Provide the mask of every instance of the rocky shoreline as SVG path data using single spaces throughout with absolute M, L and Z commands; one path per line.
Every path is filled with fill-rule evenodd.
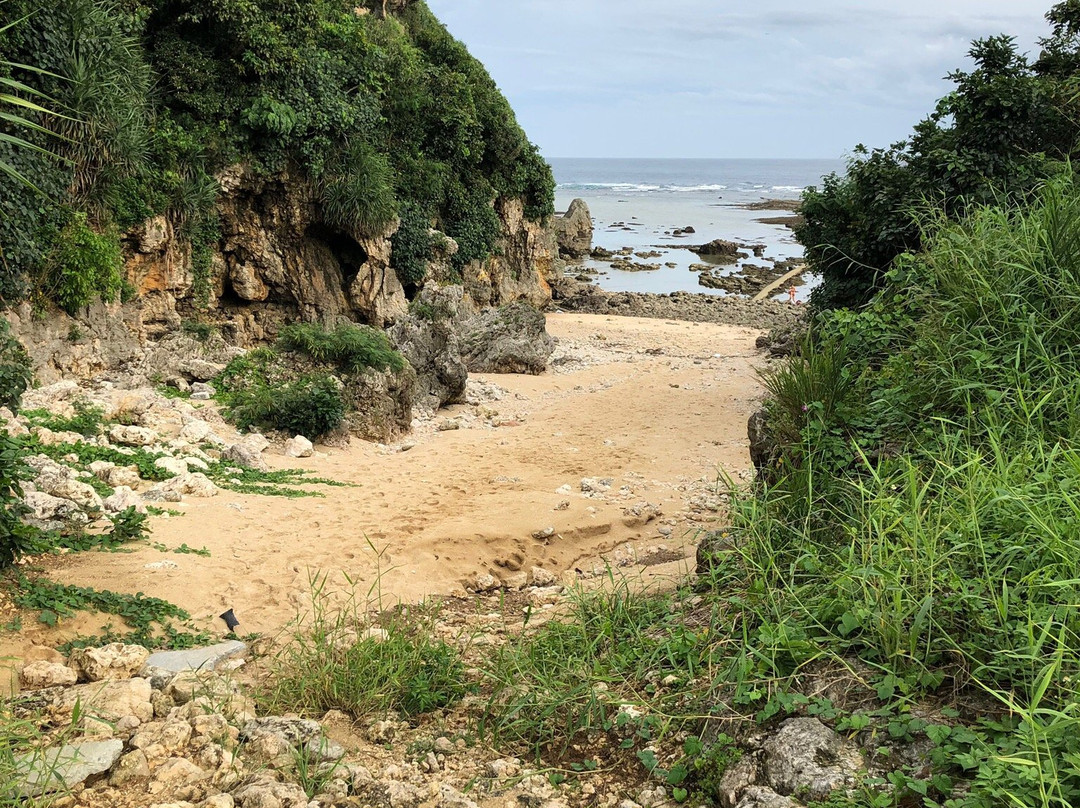
M 788 329 L 798 326 L 805 321 L 806 313 L 805 307 L 771 300 L 755 301 L 744 297 L 711 295 L 678 291 L 664 294 L 628 292 L 608 292 L 590 283 L 586 283 L 565 276 L 552 284 L 553 305 L 561 310 L 598 314 L 701 322 L 752 328 L 768 331 L 775 328 Z

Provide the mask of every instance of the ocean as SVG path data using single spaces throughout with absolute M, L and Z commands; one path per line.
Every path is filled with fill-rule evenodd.
M 845 169 L 841 160 L 751 159 L 630 159 L 558 158 L 550 160 L 556 181 L 556 209 L 564 212 L 574 198 L 582 198 L 588 205 L 594 220 L 594 245 L 614 252 L 629 246 L 636 251 L 660 251 L 661 257 L 647 259 L 649 263 L 660 263 L 660 270 L 629 272 L 610 268 L 610 261 L 587 261 L 590 267 L 598 271 L 597 284 L 610 291 L 666 292 L 679 290 L 724 295 L 724 291 L 701 286 L 689 266 L 702 260 L 684 246 L 705 243 L 718 238 L 749 244 L 765 244 L 765 257 L 779 261 L 802 257 L 802 249 L 787 226 L 758 222 L 762 218 L 791 215 L 788 211 L 748 210 L 738 206 L 768 200 L 797 200 L 806 186 L 819 184 L 822 176 Z M 804 300 L 817 281 L 811 277 L 799 290 L 799 298 Z M 692 226 L 696 233 L 683 237 L 671 235 L 673 230 Z M 739 271 L 737 265 L 718 270 L 716 274 Z M 749 263 L 763 264 L 762 259 L 750 258 Z M 779 291 L 777 297 L 786 299 L 786 292 Z

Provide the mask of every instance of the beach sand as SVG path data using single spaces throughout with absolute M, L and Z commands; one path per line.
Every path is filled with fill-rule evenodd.
M 548 329 L 559 341 L 551 369 L 541 376 L 478 375 L 471 378 L 471 395 L 483 401 L 444 409 L 402 440 L 409 449 L 354 441 L 347 449 L 320 449 L 314 457 L 296 461 L 267 450 L 272 468 L 303 467 L 351 487 L 322 488 L 325 498 L 291 498 L 241 495 L 226 491 L 211 499 L 190 499 L 177 506 L 183 516 L 153 517 L 150 542 L 123 553 L 82 553 L 39 560 L 50 578 L 66 583 L 163 597 L 190 612 L 196 625 L 222 635 L 226 628 L 217 615 L 232 607 L 241 624 L 237 632 L 275 632 L 310 604 L 311 579 L 324 574 L 339 585 L 347 574 L 362 595 L 379 588 L 384 599 L 412 602 L 430 595 L 464 595 L 484 573 L 518 586 L 533 566 L 545 568 L 565 583 L 601 576 L 608 567 L 650 580 L 674 580 L 691 570 L 697 537 L 720 517 L 722 475 L 749 479 L 746 421 L 762 394 L 753 366 L 762 360 L 753 343 L 759 331 L 720 325 L 570 313 L 548 315 Z M 35 643 L 52 645 L 105 624 L 101 618 L 82 614 L 50 629 L 28 618 L 21 633 L 4 637 L 0 657 Z M 590 494 L 582 491 L 582 478 L 611 478 L 610 491 Z M 209 556 L 163 552 L 152 544 L 209 549 Z M 439 424 L 456 418 L 465 428 L 439 431 Z

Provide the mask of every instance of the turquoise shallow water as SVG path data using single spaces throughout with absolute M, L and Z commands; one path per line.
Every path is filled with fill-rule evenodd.
M 588 262 L 602 273 L 597 284 L 610 291 L 670 292 L 680 290 L 723 295 L 723 291 L 701 287 L 688 265 L 701 262 L 697 255 L 679 245 L 704 243 L 717 238 L 766 245 L 765 257 L 779 260 L 802 257 L 802 250 L 787 227 L 755 221 L 764 217 L 790 215 L 785 211 L 747 210 L 737 205 L 768 199 L 798 199 L 805 186 L 818 184 L 823 175 L 844 169 L 839 160 L 687 160 L 563 158 L 550 160 L 557 181 L 556 206 L 561 212 L 578 196 L 587 202 L 595 222 L 594 245 L 614 251 L 624 247 L 661 251 L 662 258 L 649 259 L 649 263 L 675 263 L 676 267 L 647 272 L 626 272 L 609 268 L 609 262 Z M 670 235 L 672 230 L 690 225 L 697 233 L 684 238 Z M 799 292 L 804 299 L 817 280 L 812 278 Z M 748 262 L 760 265 L 767 262 L 752 257 Z

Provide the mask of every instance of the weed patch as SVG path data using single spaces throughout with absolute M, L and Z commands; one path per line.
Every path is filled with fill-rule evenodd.
M 433 635 L 435 613 L 422 607 L 404 607 L 383 612 L 375 622 L 370 618 L 367 602 L 357 598 L 352 582 L 344 593 L 330 592 L 325 576 L 313 581 L 313 608 L 311 614 L 298 618 L 287 636 L 287 643 L 272 661 L 260 701 L 271 711 L 289 710 L 317 716 L 335 708 L 356 717 L 396 710 L 406 715 L 417 715 L 450 706 L 467 693 L 464 665 L 456 649 Z

